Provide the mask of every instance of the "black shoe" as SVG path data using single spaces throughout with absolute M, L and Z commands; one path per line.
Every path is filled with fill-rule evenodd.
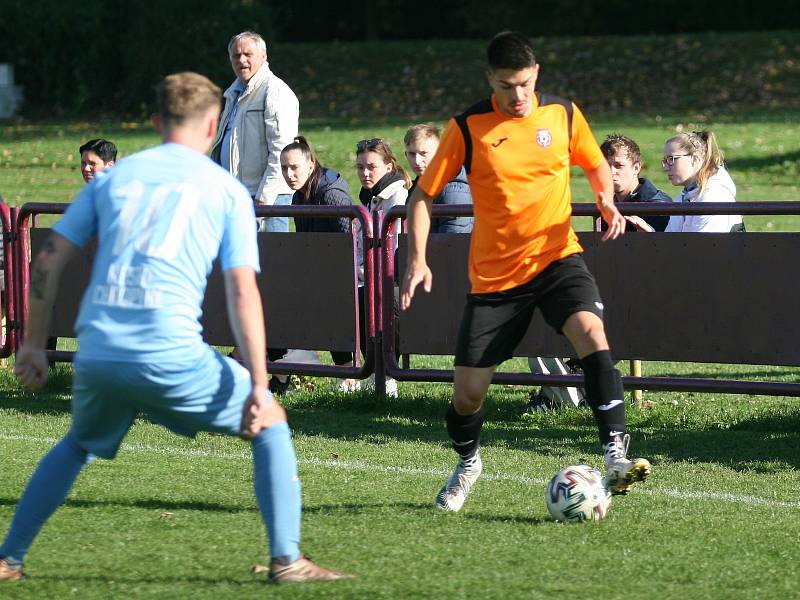
M 557 407 L 549 397 L 540 391 L 531 390 L 528 403 L 525 408 L 525 413 L 545 413 L 556 409 Z
M 294 392 L 295 390 L 290 377 L 287 377 L 286 381 L 282 382 L 275 376 L 272 376 L 269 382 L 269 388 L 270 392 L 276 395 L 288 395 Z
M 565 365 L 571 375 L 584 375 L 583 369 L 579 359 L 575 358 L 570 358 L 565 361 Z M 578 406 L 587 406 L 587 403 L 585 397 L 586 396 L 584 388 L 576 388 L 580 394 L 581 400 Z

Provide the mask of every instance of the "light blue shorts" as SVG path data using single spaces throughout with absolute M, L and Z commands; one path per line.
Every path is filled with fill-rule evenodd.
M 235 361 L 207 348 L 202 359 L 189 366 L 167 366 L 156 364 L 76 359 L 74 369 L 71 431 L 77 443 L 90 453 L 109 459 L 114 458 L 126 434 L 139 413 L 181 435 L 194 437 L 199 430 L 239 436 L 244 404 L 252 389 L 250 374 L 245 368 Z

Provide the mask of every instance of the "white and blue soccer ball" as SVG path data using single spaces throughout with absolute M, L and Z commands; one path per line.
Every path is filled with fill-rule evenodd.
M 561 470 L 552 478 L 548 486 L 546 499 L 548 510 L 555 521 L 568 522 L 596 521 L 605 517 L 611 506 L 611 495 L 605 487 L 601 473 L 596 469 L 588 465 L 572 465 Z

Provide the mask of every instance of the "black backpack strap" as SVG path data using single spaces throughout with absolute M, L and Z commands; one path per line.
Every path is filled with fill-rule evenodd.
M 463 113 L 454 117 L 455 121 L 458 125 L 464 139 L 465 151 L 464 166 L 467 174 L 469 174 L 471 169 L 472 154 L 473 148 L 472 140 L 467 121 L 468 117 L 475 114 L 483 114 L 494 111 L 490 99 L 485 99 L 475 104 Z

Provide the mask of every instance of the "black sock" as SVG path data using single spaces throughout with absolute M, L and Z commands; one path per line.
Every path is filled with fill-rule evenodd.
M 465 460 L 473 457 L 476 453 L 479 447 L 480 434 L 485 415 L 485 408 L 483 405 L 477 412 L 472 415 L 465 416 L 458 414 L 451 403 L 448 407 L 446 418 L 447 428 L 454 450 Z
M 586 399 L 594 414 L 599 430 L 600 444 L 607 444 L 617 436 L 623 436 L 626 432 L 625 405 L 624 393 L 619 371 L 615 369 L 609 350 L 598 351 L 583 358 L 580 362 L 584 372 Z

